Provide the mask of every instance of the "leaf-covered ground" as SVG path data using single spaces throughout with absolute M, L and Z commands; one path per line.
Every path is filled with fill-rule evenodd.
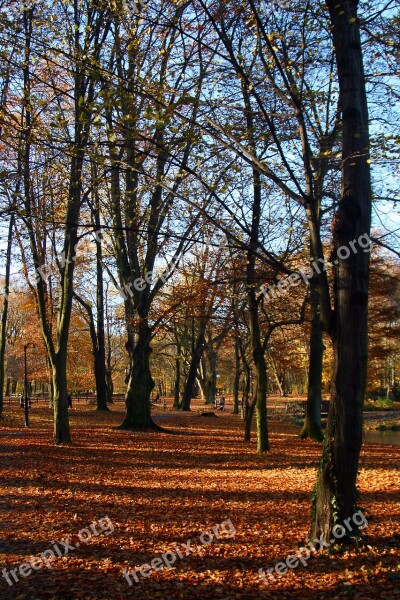
M 359 485 L 362 509 L 370 522 L 361 547 L 352 550 L 322 551 L 267 586 L 260 578 L 257 570 L 268 568 L 293 553 L 307 541 L 311 495 L 321 448 L 316 443 L 299 441 L 295 428 L 275 420 L 270 421 L 272 450 L 265 458 L 256 455 L 254 442 L 249 445 L 242 442 L 242 423 L 239 417 L 218 412 L 218 418 L 199 417 L 195 410 L 188 414 L 160 413 L 158 423 L 174 433 L 130 433 L 116 430 L 123 417 L 122 404 L 115 406 L 111 414 L 99 415 L 89 406 L 78 402 L 70 413 L 74 445 L 55 448 L 51 441 L 51 411 L 44 405 L 32 408 L 30 430 L 24 429 L 22 410 L 6 408 L 6 418 L 0 423 L 1 453 L 1 528 L 0 569 L 7 567 L 6 573 L 56 545 L 62 555 L 24 577 L 17 572 L 18 581 L 9 586 L 4 576 L 0 578 L 0 597 L 30 600 L 50 598 L 76 599 L 175 598 L 235 599 L 274 598 L 400 598 L 400 447 L 365 445 L 362 451 Z M 139 574 L 130 587 L 123 575 L 124 569 L 138 567 L 177 547 L 182 550 L 172 567 L 154 571 L 147 578 Z M 201 534 L 229 519 L 236 531 L 235 537 L 229 525 L 207 545 L 200 543 Z M 64 556 L 61 542 L 67 535 L 71 548 Z M 83 533 L 92 525 L 99 535 Z M 191 552 L 186 556 L 184 546 L 189 539 Z

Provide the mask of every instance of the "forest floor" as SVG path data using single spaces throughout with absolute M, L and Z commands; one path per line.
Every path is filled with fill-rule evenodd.
M 81 401 L 70 412 L 73 446 L 54 446 L 52 442 L 52 411 L 43 403 L 32 407 L 30 429 L 23 428 L 23 410 L 6 406 L 5 419 L 0 424 L 1 471 L 0 566 L 0 598 L 21 600 L 52 599 L 183 599 L 336 598 L 383 599 L 400 598 L 400 447 L 365 444 L 362 449 L 359 480 L 360 506 L 369 523 L 358 549 L 341 548 L 321 550 L 282 575 L 266 576 L 267 584 L 259 576 L 260 567 L 266 571 L 308 542 L 311 497 L 321 452 L 320 444 L 298 439 L 298 428 L 270 418 L 271 451 L 264 457 L 255 453 L 255 438 L 250 444 L 242 442 L 242 420 L 228 411 L 216 413 L 216 418 L 200 417 L 197 410 L 205 406 L 198 403 L 190 413 L 180 414 L 154 408 L 155 418 L 170 433 L 132 433 L 115 429 L 124 416 L 122 404 L 113 405 L 111 413 L 97 414 L 91 406 Z M 152 566 L 130 576 L 131 586 L 123 572 L 153 562 Z M 33 559 L 34 568 L 24 563 L 44 553 L 48 564 Z

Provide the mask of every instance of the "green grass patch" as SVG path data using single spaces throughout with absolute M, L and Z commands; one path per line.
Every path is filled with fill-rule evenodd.
M 367 411 L 373 411 L 380 410 L 382 411 L 393 410 L 393 406 L 394 404 L 393 400 L 391 400 L 387 398 L 380 398 L 375 401 L 367 400 L 364 405 L 364 410 Z

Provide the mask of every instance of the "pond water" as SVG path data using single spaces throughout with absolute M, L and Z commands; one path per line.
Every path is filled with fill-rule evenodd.
M 400 431 L 392 431 L 388 430 L 384 431 L 370 430 L 371 431 L 365 431 L 363 438 L 364 442 L 379 444 L 383 444 L 400 445 Z

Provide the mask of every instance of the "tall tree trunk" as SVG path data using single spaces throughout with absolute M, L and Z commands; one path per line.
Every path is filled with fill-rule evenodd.
M 243 386 L 242 403 L 241 401 L 242 409 L 242 418 L 246 420 L 247 409 L 245 408 L 249 406 L 249 400 L 251 384 L 251 377 L 250 375 L 251 371 L 249 366 L 244 359 L 244 365 L 245 373 L 243 381 Z M 243 355 L 242 358 L 243 361 Z
M 184 411 L 190 411 L 190 405 L 194 392 L 195 385 L 198 367 L 204 350 L 205 338 L 205 334 L 207 323 L 207 319 L 200 319 L 199 330 L 194 347 L 192 351 L 192 355 L 189 370 L 181 403 L 179 408 Z
M 96 409 L 100 411 L 109 411 L 107 404 L 107 396 L 106 373 L 104 358 L 105 358 L 99 348 L 93 348 L 94 362 L 94 370 L 96 386 Z
M 100 331 L 103 326 L 103 338 L 99 337 L 99 325 L 97 322 L 97 329 L 95 322 L 91 304 L 85 301 L 74 291 L 74 296 L 87 312 L 88 318 L 89 329 L 92 346 L 93 362 L 96 388 L 97 410 L 103 410 L 108 411 L 107 400 L 106 367 L 105 360 L 104 321 L 100 327 Z
M 244 441 L 249 442 L 251 441 L 251 430 L 254 413 L 256 407 L 257 399 L 257 395 L 255 395 L 251 403 L 246 403 L 247 408 L 244 416 L 245 420 L 245 424 Z
M 267 369 L 261 337 L 258 308 L 255 289 L 255 254 L 254 256 L 255 245 L 251 242 L 248 254 L 247 276 L 248 298 L 248 307 L 253 361 L 255 369 L 256 401 L 257 431 L 257 452 L 263 453 L 269 450 L 266 397 L 267 397 Z
M 155 385 L 151 376 L 150 365 L 151 345 L 151 331 L 146 318 L 141 318 L 135 334 L 128 335 L 129 343 L 129 351 L 131 359 L 131 369 L 125 398 L 126 406 L 126 415 L 124 420 L 120 427 L 122 429 L 139 429 L 154 428 L 155 426 L 151 418 L 151 407 L 150 403 L 151 393 Z
M 102 44 L 99 38 L 101 30 L 104 40 L 110 26 L 104 19 L 104 12 L 93 8 L 90 32 L 81 28 L 81 11 L 78 0 L 74 0 L 71 6 L 71 19 L 74 23 L 72 44 L 74 49 L 71 54 L 73 79 L 73 128 L 73 144 L 69 144 L 70 165 L 69 170 L 68 195 L 63 219 L 65 223 L 62 256 L 58 262 L 60 268 L 59 309 L 57 318 L 56 335 L 52 335 L 52 323 L 48 313 L 48 290 L 42 269 L 46 261 L 46 247 L 38 233 L 37 210 L 32 192 L 30 154 L 32 144 L 35 137 L 32 133 L 33 126 L 30 70 L 31 66 L 31 45 L 35 8 L 25 5 L 23 13 L 23 26 L 25 39 L 23 69 L 23 104 L 22 151 L 24 220 L 28 233 L 33 261 L 37 276 L 35 298 L 39 315 L 42 332 L 51 366 L 54 391 L 54 443 L 70 442 L 67 394 L 66 362 L 73 296 L 73 281 L 82 193 L 82 174 L 86 148 L 88 143 L 96 81 L 87 70 L 87 64 L 92 64 L 92 60 L 82 61 L 83 49 L 87 54 L 92 47 L 92 57 L 95 64 Z
M 255 368 L 256 380 L 256 404 L 257 426 L 257 452 L 263 453 L 269 450 L 266 397 L 267 397 L 267 370 L 260 330 L 259 309 L 256 293 L 257 284 L 256 263 L 256 252 L 258 247 L 260 230 L 260 223 L 262 208 L 261 174 L 255 166 L 252 171 L 253 187 L 253 198 L 251 231 L 247 255 L 246 281 L 252 354 Z M 256 144 L 254 138 L 254 119 L 248 89 L 243 81 L 242 90 L 245 107 L 248 141 L 252 151 L 256 156 Z
M 208 368 L 206 359 L 203 354 L 200 360 L 199 365 L 197 372 L 196 381 L 200 391 L 201 399 L 205 401 L 205 404 L 207 404 L 208 384 Z
M 282 385 L 283 397 L 287 398 L 291 392 L 291 381 L 290 372 L 286 370 L 283 372 L 282 379 Z
M 4 378 L 5 376 L 5 358 L 6 336 L 7 322 L 9 299 L 9 292 L 11 261 L 12 238 L 14 223 L 14 214 L 13 212 L 10 218 L 7 242 L 5 273 L 4 296 L 4 300 L 1 315 L 0 340 L 0 419 L 3 411 Z
M 112 371 L 110 365 L 107 365 L 106 374 L 106 381 L 107 385 L 106 392 L 107 404 L 113 404 L 113 392 L 114 386 L 112 378 Z
M 323 357 L 324 349 L 319 306 L 319 296 L 318 291 L 315 286 L 311 282 L 311 306 L 312 316 L 311 321 L 310 344 L 309 366 L 308 379 L 308 391 L 305 420 L 300 436 L 301 440 L 309 437 L 315 441 L 321 442 L 324 438 L 321 426 L 322 379 L 323 361 Z
M 101 237 L 96 234 L 96 280 L 97 284 L 96 295 L 97 322 L 96 333 L 97 342 L 94 360 L 96 382 L 97 410 L 104 411 L 108 411 L 107 400 L 106 358 L 105 347 L 104 303 L 103 257 Z M 97 232 L 100 231 L 100 202 L 97 190 L 95 193 L 95 203 L 94 218 Z M 97 180 L 97 171 L 94 165 L 94 179 Z
M 265 357 L 262 348 L 258 348 L 253 354 L 256 374 L 256 395 L 255 393 L 256 403 L 257 429 L 257 449 L 258 453 L 264 453 L 270 449 L 268 435 L 267 412 L 267 406 L 266 402 L 268 381 L 267 376 L 267 371 Z
M 112 350 L 111 339 L 110 322 L 108 312 L 108 305 L 106 300 L 105 305 L 105 314 L 107 326 L 106 330 L 107 338 L 106 368 L 106 382 L 107 404 L 113 404 L 113 394 L 114 386 L 112 376 L 113 371 L 112 366 Z M 107 291 L 104 298 L 107 299 Z
M 71 443 L 67 402 L 66 360 L 69 327 L 72 305 L 72 287 L 74 264 L 74 250 L 77 240 L 77 223 L 79 215 L 83 153 L 78 150 L 76 155 L 71 158 L 70 174 L 63 255 L 66 262 L 61 270 L 61 289 L 57 327 L 57 348 L 55 347 L 47 317 L 47 292 L 45 283 L 41 277 L 37 280 L 37 294 L 36 298 L 42 331 L 46 346 L 52 371 L 54 411 L 54 443 Z M 29 8 L 23 12 L 23 19 L 25 39 L 23 77 L 24 81 L 24 97 L 25 119 L 23 134 L 23 154 L 22 165 L 23 171 L 24 205 L 27 216 L 26 222 L 34 265 L 37 271 L 42 267 L 44 255 L 40 253 L 32 209 L 31 178 L 30 159 L 32 139 L 31 132 L 32 127 L 30 67 L 31 61 L 31 42 L 33 26 L 33 9 Z M 75 133 L 82 128 L 81 124 L 76 120 L 75 125 Z
M 207 352 L 208 366 L 206 377 L 206 404 L 214 405 L 216 400 L 217 374 L 217 353 L 214 348 L 210 346 Z
M 47 355 L 46 360 L 48 371 L 48 384 L 49 404 L 49 408 L 53 409 L 54 407 L 54 391 L 53 376 L 52 369 L 49 357 Z
M 69 421 L 67 397 L 68 393 L 67 388 L 66 359 L 66 353 L 61 352 L 54 356 L 52 363 L 53 398 L 54 420 L 54 440 L 56 444 L 65 443 L 70 443 L 71 439 L 69 425 Z
M 268 347 L 267 348 L 267 355 L 275 380 L 276 384 L 282 398 L 284 396 L 284 392 L 280 378 L 278 372 L 275 361 Z
M 233 390 L 233 414 L 239 414 L 239 391 L 241 371 L 240 353 L 239 346 L 239 341 L 237 337 L 235 339 L 234 352 L 235 350 L 235 370 Z
M 178 410 L 180 401 L 180 391 L 181 369 L 181 348 L 177 345 L 177 354 L 175 358 L 175 372 L 174 395 L 174 401 L 173 408 Z
M 371 203 L 371 194 L 369 158 L 368 112 L 359 24 L 356 0 L 339 3 L 334 0 L 327 0 L 335 49 L 340 95 L 340 106 L 343 124 L 341 197 L 333 231 L 336 267 L 334 284 L 335 312 L 331 331 L 334 349 L 334 369 L 332 391 L 332 402 L 328 418 L 327 434 L 323 452 L 323 457 L 317 481 L 312 524 L 312 534 L 329 542 L 332 538 L 332 529 L 336 523 L 343 525 L 346 518 L 351 518 L 356 510 L 356 482 L 362 438 L 362 413 L 366 382 L 367 360 L 367 319 L 369 264 L 369 253 L 362 251 L 360 247 L 344 259 L 342 247 L 350 248 L 348 243 L 370 233 Z

